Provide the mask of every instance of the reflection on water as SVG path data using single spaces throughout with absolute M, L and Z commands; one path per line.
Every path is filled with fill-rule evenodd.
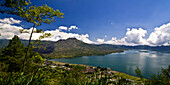
M 113 53 L 110 55 L 122 54 L 131 54 L 138 53 L 140 51 L 133 50 L 130 50 L 126 51 L 118 53 Z
M 163 53 L 155 51 L 143 50 L 145 51 L 137 50 L 130 50 L 120 53 L 113 53 L 108 55 L 102 56 L 88 56 L 80 57 L 69 59 L 53 59 L 53 60 L 67 63 L 84 64 L 94 66 L 108 67 L 114 70 L 130 74 L 131 75 L 136 75 L 135 70 L 138 66 L 141 69 L 142 73 L 145 78 L 149 78 L 153 73 L 156 73 L 161 70 L 161 67 L 166 68 L 170 65 L 170 54 L 168 53 Z

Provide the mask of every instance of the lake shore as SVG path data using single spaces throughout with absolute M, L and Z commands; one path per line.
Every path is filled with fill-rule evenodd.
M 139 77 L 133 76 L 125 73 L 112 70 L 110 68 L 106 68 L 111 70 L 109 71 L 115 74 L 115 75 L 123 78 L 135 81 L 140 82 L 142 81 L 140 81 L 141 79 Z M 87 67 L 91 67 L 96 68 L 98 67 L 92 66 L 81 64 L 77 64 L 65 63 L 51 60 L 48 61 L 51 61 L 56 64 L 62 65 L 66 65 L 67 64 L 77 66 L 77 65 Z
M 76 55 L 72 56 L 74 55 L 63 55 L 57 56 L 49 54 L 47 55 L 46 54 L 42 54 L 43 57 L 47 59 L 61 59 L 70 58 L 74 58 L 86 56 L 102 56 L 114 53 L 121 53 L 125 51 L 128 51 L 126 50 L 114 50 L 114 51 L 102 53 L 99 53 L 95 54 L 97 53 L 90 54 Z M 49 57 L 46 57 L 44 56 L 48 56 Z M 55 57 L 50 57 L 51 56 L 53 56 Z M 129 50 L 129 49 L 128 48 L 128 50 Z M 51 55 L 49 56 L 48 55 L 49 55 Z

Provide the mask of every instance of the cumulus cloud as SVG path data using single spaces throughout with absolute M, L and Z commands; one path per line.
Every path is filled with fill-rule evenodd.
M 62 30 L 70 31 L 74 29 L 78 29 L 78 27 L 76 26 L 70 26 L 69 28 L 65 26 L 60 26 L 59 29 Z
M 61 39 L 73 38 L 77 38 L 77 39 L 87 43 L 102 44 L 108 44 L 125 45 L 149 45 L 153 46 L 162 45 L 170 45 L 170 23 L 166 24 L 165 24 L 159 27 L 154 28 L 154 31 L 150 34 L 148 38 L 146 38 L 147 30 L 145 30 L 141 28 L 131 28 L 133 29 L 127 28 L 127 30 L 126 34 L 123 38 L 119 39 L 115 38 L 117 37 L 112 37 L 112 39 L 107 41 L 103 38 L 104 39 L 98 38 L 96 42 L 91 41 L 88 34 L 83 34 L 71 33 L 63 32 L 63 30 L 69 31 L 73 29 L 78 29 L 78 27 L 74 26 L 70 26 L 69 28 L 65 26 L 60 26 L 59 29 L 53 30 L 48 30 L 43 32 L 46 33 L 51 33 L 52 35 L 52 36 L 48 38 L 45 38 L 42 40 L 57 41 Z M 17 23 L 18 25 L 21 21 L 20 20 L 16 20 L 12 18 L 3 18 L 5 19 L 0 19 L 0 29 L 1 27 L 0 32 L 1 34 L 0 39 L 10 39 L 15 35 L 17 35 L 22 39 L 28 40 L 31 32 L 32 28 L 26 30 L 26 29 L 23 30 L 28 32 L 26 33 L 20 33 L 19 30 L 23 29 L 22 27 L 13 25 L 13 24 Z M 35 40 L 39 38 L 39 36 L 44 35 L 41 33 L 33 33 L 32 41 L 33 40 Z M 36 27 L 35 30 L 33 31 L 36 31 Z M 104 37 L 107 38 L 107 36 Z
M 24 28 L 16 26 L 14 26 L 9 24 L 1 23 L 0 22 L 0 27 L 3 29 L 0 29 L 0 33 L 1 33 L 0 39 L 10 39 L 15 35 L 16 35 L 20 34 L 19 30 Z
M 18 24 L 22 22 L 20 20 L 16 20 L 12 18 L 3 18 L 5 19 L 0 19 L 1 24 L 2 23 L 9 24 Z
M 89 35 L 87 34 L 83 35 L 85 34 L 68 33 L 64 32 L 63 32 L 57 29 L 55 30 L 46 31 L 43 33 L 51 33 L 52 35 L 52 37 L 50 38 L 44 38 L 43 40 L 57 41 L 61 39 L 75 38 L 79 40 L 83 41 L 87 43 L 94 43 L 92 41 L 88 39 Z
M 130 30 L 128 27 L 126 34 L 126 36 L 124 38 L 125 42 L 135 44 L 147 44 L 146 40 L 144 38 L 147 32 L 147 31 L 141 28 L 137 29 L 134 28 Z
M 23 39 L 28 40 L 31 32 L 33 28 L 27 29 L 23 29 L 23 28 L 19 26 L 12 25 L 12 23 L 8 24 L 10 23 L 4 23 L 0 22 L 0 27 L 3 29 L 0 29 L 0 33 L 1 33 L 0 39 L 12 39 L 13 36 L 16 35 L 20 37 L 20 39 Z M 70 33 L 64 32 L 61 30 L 67 30 L 67 27 L 61 26 L 60 25 L 59 29 L 53 30 L 48 30 L 43 32 L 46 33 L 51 33 L 52 35 L 52 36 L 48 38 L 44 38 L 43 40 L 56 41 L 57 41 L 61 39 L 73 38 L 77 38 L 77 39 L 87 43 L 93 43 L 92 41 L 88 39 L 89 37 L 89 35 L 88 34 L 84 34 Z M 33 33 L 32 40 L 35 40 L 39 38 L 39 36 L 44 35 L 41 33 Z M 70 30 L 73 29 L 77 29 L 77 27 L 73 26 L 72 25 Z M 21 33 L 20 32 L 21 28 L 22 30 L 27 32 Z M 33 30 L 36 31 L 36 28 Z M 14 20 L 12 21 L 16 21 L 18 20 Z
M 147 40 L 150 44 L 157 45 L 170 45 L 170 23 L 166 24 L 165 24 L 159 27 L 156 27 L 154 30 L 154 32 L 152 32 Z
M 59 29 L 62 30 L 67 30 L 67 27 L 63 26 L 60 26 Z
M 133 29 L 127 28 L 127 30 L 126 35 L 121 39 L 116 39 L 116 37 L 112 37 L 112 39 L 107 41 L 103 41 L 101 40 L 97 40 L 97 42 L 98 42 L 102 43 L 101 42 L 107 44 L 125 45 L 148 45 L 152 46 L 165 45 L 170 45 L 170 23 L 166 24 L 165 24 L 159 27 L 154 28 L 154 30 L 149 36 L 149 38 L 147 38 L 145 37 L 147 33 L 147 31 L 141 28 L 137 29 L 135 28 L 131 28 Z
M 124 39 L 120 40 L 115 37 L 112 37 L 112 39 L 104 42 L 106 44 L 110 44 L 121 45 L 125 44 L 124 41 Z
M 97 41 L 97 42 L 102 43 L 104 43 L 104 39 L 102 39 L 98 38 Z
M 69 30 L 68 28 L 69 31 L 73 29 L 78 29 L 78 27 L 74 26 L 70 26 Z
M 134 28 L 130 30 L 130 28 L 127 28 L 127 31 L 125 37 L 124 37 L 121 39 L 117 39 L 116 37 L 112 37 L 112 39 L 104 42 L 103 40 L 103 43 L 108 44 L 124 45 L 143 45 L 147 44 L 146 39 L 144 39 L 145 35 L 146 35 L 147 31 L 141 28 L 137 29 Z M 99 42 L 102 42 L 100 41 L 96 40 Z

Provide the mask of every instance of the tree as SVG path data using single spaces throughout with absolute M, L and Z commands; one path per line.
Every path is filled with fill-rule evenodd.
M 140 69 L 137 67 L 137 69 L 135 70 L 137 74 L 137 76 L 139 76 L 143 82 L 144 84 L 149 85 L 170 85 L 170 64 L 167 69 L 163 69 L 162 67 L 162 71 L 156 75 L 157 74 L 154 74 L 152 75 L 150 80 L 143 79 Z
M 20 14 L 21 14 L 23 10 L 25 10 L 28 5 L 31 4 L 30 0 L 1 0 L 0 3 L 0 8 L 1 6 L 0 12 L 3 14 L 4 13 L 16 15 L 20 16 Z
M 54 17 L 63 18 L 64 13 L 62 13 L 58 10 L 54 10 L 54 9 L 50 7 L 45 4 L 46 5 L 36 7 L 35 5 L 31 5 L 31 2 L 28 0 L 3 0 L 2 2 L 1 0 L 0 6 L 6 7 L 5 8 L 4 10 L 0 10 L 1 13 L 5 13 L 12 14 L 19 16 L 25 20 L 30 23 L 33 23 L 33 28 L 31 34 L 30 33 L 29 43 L 27 47 L 26 53 L 25 56 L 23 63 L 22 71 L 23 69 L 28 58 L 27 59 L 29 50 L 31 44 L 31 40 L 34 28 L 37 26 L 41 25 L 43 23 L 47 23 L 49 24 L 54 21 Z M 32 6 L 29 6 L 30 5 Z
M 17 72 L 15 71 L 20 71 L 22 64 L 23 59 L 24 59 L 25 54 L 25 50 L 24 43 L 23 45 L 19 39 L 19 37 L 15 35 L 10 41 L 9 39 L 9 44 L 3 49 L 2 50 L 0 57 L 0 62 L 4 63 L 4 64 L 8 65 L 7 71 L 12 72 L 12 71 Z
M 30 6 L 27 10 L 23 11 L 20 16 L 25 20 L 28 22 L 33 23 L 34 25 L 29 39 L 29 43 L 27 49 L 27 50 L 23 64 L 23 68 L 22 69 L 24 68 L 27 58 L 28 52 L 29 52 L 30 44 L 34 28 L 36 27 L 34 26 L 38 26 L 42 24 L 42 23 L 46 23 L 51 24 L 49 23 L 53 22 L 55 16 L 60 17 L 58 18 L 63 18 L 63 15 L 65 14 L 61 13 L 59 12 L 61 11 L 57 10 L 55 11 L 54 9 L 46 5 L 42 5 L 44 6 L 37 6 L 39 7 L 34 6 Z

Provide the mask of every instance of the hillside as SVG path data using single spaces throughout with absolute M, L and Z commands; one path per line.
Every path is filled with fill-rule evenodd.
M 159 52 L 170 53 L 170 46 L 153 46 L 143 45 L 133 46 L 129 46 L 123 45 L 119 47 L 130 49 L 133 49 L 146 50 L 159 51 Z
M 40 53 L 46 58 L 66 58 L 66 57 L 68 58 L 84 56 L 95 55 L 103 55 L 116 52 L 123 52 L 124 49 L 121 49 L 117 47 L 112 47 L 105 45 L 100 45 L 88 44 L 78 40 L 74 38 L 70 38 L 66 40 L 60 40 L 56 42 L 49 42 L 49 43 L 44 45 L 45 48 L 46 46 L 46 50 L 40 49 L 38 49 L 34 50 Z
M 0 39 L 0 49 L 1 49 L 7 46 L 9 42 L 9 40 L 7 39 Z M 28 40 L 21 40 L 21 41 L 26 47 L 28 44 Z
M 78 40 L 74 38 L 70 38 L 66 40 L 60 40 L 56 42 L 47 41 L 43 41 L 43 47 L 46 47 L 46 50 L 42 49 L 36 49 L 33 51 L 37 51 L 43 55 L 44 57 L 49 58 L 57 58 L 74 57 L 84 56 L 93 55 L 104 55 L 109 53 L 118 52 L 122 52 L 123 50 L 130 49 L 139 49 L 150 50 L 162 52 L 170 52 L 170 46 L 155 46 L 155 47 L 144 45 L 133 46 L 119 45 L 100 44 L 99 45 L 93 44 L 88 44 Z M 5 39 L 1 39 L 3 40 L 0 40 L 0 49 L 6 46 L 8 46 L 7 45 L 9 41 Z M 28 43 L 28 41 L 26 40 L 21 40 L 24 45 L 26 46 Z

